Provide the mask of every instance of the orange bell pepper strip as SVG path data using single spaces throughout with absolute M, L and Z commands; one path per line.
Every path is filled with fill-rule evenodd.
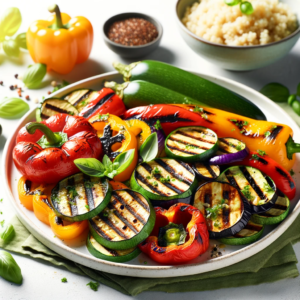
M 140 120 L 134 119 L 132 120 L 127 120 L 125 121 L 130 130 L 134 133 L 137 138 L 138 145 L 138 149 L 140 149 L 141 146 L 147 138 L 152 133 L 151 130 L 150 126 L 145 122 Z
M 109 182 L 111 186 L 112 186 L 113 190 L 128 189 L 128 186 L 127 186 L 121 182 L 115 181 L 116 180 L 112 180 L 110 181 Z
M 33 198 L 33 210 L 36 217 L 42 222 L 50 226 L 49 217 L 49 215 L 52 211 L 51 205 L 49 204 L 47 195 L 34 195 Z
M 53 70 L 58 73 L 63 74 L 67 74 L 73 69 L 75 65 L 83 62 L 87 60 L 91 51 L 93 43 L 93 28 L 90 22 L 86 18 L 81 16 L 73 18 L 64 13 L 60 13 L 58 5 L 54 5 L 49 7 L 49 11 L 55 13 L 47 20 L 38 20 L 31 24 L 26 34 L 28 50 L 33 60 L 37 63 L 41 63 L 47 65 L 48 70 Z

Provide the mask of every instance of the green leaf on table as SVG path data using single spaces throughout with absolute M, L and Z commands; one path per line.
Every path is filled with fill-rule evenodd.
M 85 174 L 90 176 L 99 177 L 104 177 L 105 175 L 104 173 L 106 169 L 105 168 L 103 164 L 98 160 L 94 158 L 82 158 L 74 160 L 75 165 Z
M 158 142 L 157 133 L 155 132 L 148 136 L 144 143 L 141 145 L 140 150 L 140 154 L 144 162 L 148 162 L 156 158 L 158 151 Z
M 279 83 L 277 83 L 273 82 L 275 83 L 270 83 L 264 86 L 260 91 L 261 93 L 275 102 L 287 102 L 288 99 L 290 95 L 289 89 L 283 85 Z
M 24 49 L 28 49 L 27 46 L 26 33 L 21 33 L 17 35 L 15 39 L 15 40 L 19 47 Z
M 134 158 L 135 150 L 133 149 L 131 149 L 118 155 L 114 161 L 114 165 L 116 163 L 118 163 L 118 168 L 116 169 L 117 173 L 118 174 L 122 173 L 125 169 L 129 167 L 129 166 L 132 162 Z
M 14 7 L 13 7 L 6 9 L 4 13 L 0 15 L 0 41 L 3 41 L 5 38 L 5 36 L 13 36 L 18 30 L 20 26 L 22 21 L 22 17 L 20 12 L 18 8 Z
M 21 284 L 23 279 L 20 268 L 12 256 L 9 252 L 3 251 L 0 250 L 0 276 L 5 279 L 9 281 L 17 284 Z
M 0 103 L 0 117 L 6 119 L 14 119 L 19 118 L 25 114 L 29 109 L 29 107 L 28 103 L 27 103 L 21 99 L 17 98 L 11 98 L 5 97 Z
M 39 88 L 41 84 L 43 79 L 45 76 L 47 71 L 47 67 L 45 64 L 37 63 L 36 64 L 29 66 L 23 76 L 23 81 L 26 86 L 30 89 L 35 89 Z
M 3 49 L 6 54 L 7 55 L 13 57 L 18 57 L 20 52 L 19 47 L 16 41 L 12 39 L 8 39 L 10 40 L 4 40 L 3 43 Z
M 0 237 L 3 241 L 7 243 L 8 242 L 12 239 L 15 233 L 13 225 L 10 224 L 6 226 L 2 232 L 1 231 Z

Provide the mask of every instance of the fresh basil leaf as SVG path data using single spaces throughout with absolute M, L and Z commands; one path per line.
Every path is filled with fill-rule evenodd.
M 131 149 L 118 155 L 114 161 L 114 163 L 118 163 L 119 164 L 117 170 L 116 168 L 117 174 L 118 174 L 122 173 L 125 169 L 129 167 L 129 166 L 132 162 L 134 158 L 135 150 L 133 149 Z
M 28 103 L 27 103 L 21 99 L 17 98 L 11 98 L 5 97 L 0 103 L 0 117 L 6 119 L 14 119 L 19 118 L 25 114 L 29 109 L 29 107 Z
M 13 237 L 15 233 L 14 228 L 11 224 L 7 226 L 6 226 L 4 230 L 2 231 L 0 236 L 3 241 L 4 239 L 4 242 L 9 242 Z
M 22 20 L 21 14 L 18 8 L 14 7 L 10 7 L 12 8 L 9 8 L 1 15 L 0 20 L 0 41 L 4 41 L 5 36 L 13 36 L 18 30 L 21 24 Z
M 18 57 L 20 52 L 19 47 L 16 41 L 11 39 L 7 40 L 4 40 L 3 43 L 3 49 L 6 54 L 6 55 L 14 57 Z
M 283 85 L 279 83 L 270 83 L 266 85 L 260 90 L 261 93 L 269 98 L 275 102 L 286 102 L 288 99 L 290 95 L 289 89 Z
M 98 160 L 94 158 L 82 158 L 74 160 L 75 165 L 85 174 L 90 176 L 97 177 L 104 177 L 105 175 L 105 168 L 103 164 Z
M 108 175 L 105 175 L 111 179 L 115 178 L 113 177 L 117 175 L 117 171 L 115 170 L 112 171 L 106 174 Z
M 28 49 L 27 46 L 26 33 L 20 33 L 20 34 L 16 36 L 15 40 L 19 47 L 24 49 Z
M 297 100 L 297 95 L 293 94 L 289 96 L 288 101 L 288 105 L 290 105 L 291 106 L 294 101 Z
M 299 116 L 300 116 L 300 102 L 297 100 L 296 100 L 292 102 L 291 106 L 294 112 Z
M 158 142 L 157 133 L 151 133 L 153 134 L 149 135 L 140 148 L 140 154 L 144 162 L 148 162 L 156 158 L 158 151 Z
M 300 97 L 300 82 L 297 87 L 297 96 Z
M 111 160 L 110 159 L 107 155 L 104 155 L 102 162 L 104 166 L 104 167 L 109 168 L 112 164 Z
M 0 276 L 9 281 L 17 284 L 21 284 L 23 279 L 20 268 L 14 259 L 11 254 L 5 251 L 0 251 Z
M 34 89 L 39 88 L 43 79 L 46 74 L 47 70 L 47 66 L 44 64 L 38 63 L 28 67 L 24 75 L 23 76 L 23 81 L 26 86 L 30 89 Z
M 243 1 L 245 2 L 241 2 L 240 7 L 241 12 L 244 14 L 249 15 L 253 13 L 254 11 L 254 9 L 251 3 L 247 1 Z
M 225 4 L 227 4 L 229 6 L 233 6 L 237 5 L 242 1 L 240 0 L 224 0 Z

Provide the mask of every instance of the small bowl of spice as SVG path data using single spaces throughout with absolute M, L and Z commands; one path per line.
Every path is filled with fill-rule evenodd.
M 163 29 L 160 23 L 155 19 L 147 15 L 140 13 L 122 13 L 112 17 L 105 22 L 103 27 L 104 39 L 107 46 L 113 51 L 123 57 L 132 58 L 145 56 L 157 48 L 162 37 Z

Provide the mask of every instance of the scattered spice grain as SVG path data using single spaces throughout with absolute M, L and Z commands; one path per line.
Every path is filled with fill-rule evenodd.
M 15 74 L 14 76 L 17 80 L 18 78 L 18 74 Z
M 28 102 L 30 99 L 29 95 L 26 95 L 25 98 Z
M 3 81 L 0 81 L 0 85 L 3 86 Z
M 10 90 L 14 90 L 14 86 L 12 84 L 10 87 Z
M 137 46 L 144 45 L 153 41 L 158 37 L 158 32 L 156 26 L 150 22 L 144 19 L 140 18 L 131 18 L 123 20 L 114 22 L 110 27 L 108 31 L 108 38 L 113 42 L 127 46 Z

